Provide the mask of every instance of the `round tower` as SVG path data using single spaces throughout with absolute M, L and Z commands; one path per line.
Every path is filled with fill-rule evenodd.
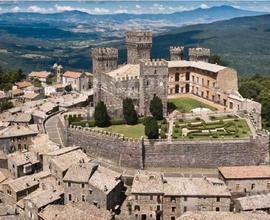
M 141 31 L 130 31 L 125 33 L 125 38 L 127 50 L 127 62 L 130 64 L 138 64 L 140 59 L 150 59 L 151 55 L 152 39 L 152 34 L 151 32 Z
M 206 48 L 189 48 L 189 60 L 192 61 L 200 61 L 207 62 L 209 61 L 210 53 L 210 49 Z
M 184 47 L 178 47 L 180 46 L 175 47 L 171 46 L 170 49 L 170 60 L 173 61 L 178 60 L 182 60 L 183 58 Z

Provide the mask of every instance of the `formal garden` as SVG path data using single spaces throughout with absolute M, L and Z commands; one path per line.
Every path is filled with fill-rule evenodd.
M 195 121 L 188 121 L 178 120 L 174 123 L 173 134 L 173 139 L 197 139 L 201 140 L 206 139 L 210 139 L 241 138 L 250 137 L 251 133 L 249 126 L 244 118 L 235 118 L 232 116 L 224 116 L 224 119 L 217 120 L 213 115 L 213 120 L 208 122 L 203 121 L 199 118 L 196 118 Z

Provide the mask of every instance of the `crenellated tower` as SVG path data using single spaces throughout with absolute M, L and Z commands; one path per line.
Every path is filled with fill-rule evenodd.
M 125 38 L 127 50 L 127 62 L 130 64 L 138 64 L 140 59 L 150 59 L 151 55 L 152 39 L 152 33 L 150 32 L 142 31 L 138 32 L 134 31 L 130 31 L 125 33 Z
M 101 74 L 109 72 L 118 68 L 118 49 L 116 48 L 93 48 L 91 52 L 92 62 L 93 82 L 94 97 L 94 101 L 95 105 L 98 101 L 101 101 Z
M 182 60 L 183 58 L 184 47 L 178 47 L 180 46 L 175 47 L 171 46 L 170 49 L 170 60 L 173 61 L 178 60 Z
M 210 53 L 210 49 L 206 48 L 189 48 L 189 60 L 192 61 L 198 61 L 209 62 Z
M 167 105 L 168 83 L 168 62 L 165 60 L 140 60 L 140 86 L 139 109 L 139 113 L 143 115 L 150 115 L 150 103 L 154 96 L 158 96 L 162 101 L 163 105 L 163 109 L 164 117 L 167 113 Z

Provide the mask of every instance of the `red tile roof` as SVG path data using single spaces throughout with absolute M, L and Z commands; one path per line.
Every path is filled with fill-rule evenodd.
M 82 74 L 82 73 L 79 72 L 67 71 L 63 74 L 64 77 L 71 78 L 76 78 L 74 79 L 79 78 L 80 78 Z

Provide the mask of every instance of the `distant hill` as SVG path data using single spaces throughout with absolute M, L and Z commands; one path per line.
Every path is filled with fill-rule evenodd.
M 78 11 L 71 11 L 53 14 L 23 13 L 14 13 L 0 14 L 0 65 L 11 68 L 21 68 L 25 71 L 48 69 L 56 62 L 60 63 L 68 69 L 90 70 L 91 64 L 89 54 L 91 48 L 98 46 L 117 46 L 120 50 L 119 62 L 126 62 L 126 52 L 124 48 L 123 35 L 126 30 L 140 28 L 154 31 L 153 48 L 152 53 L 154 58 L 168 58 L 168 49 L 170 45 L 182 45 L 186 47 L 195 46 L 203 46 L 210 47 L 213 53 L 219 54 L 226 61 L 243 75 L 259 73 L 267 75 L 270 71 L 269 55 L 270 21 L 270 15 L 262 15 L 258 12 L 245 11 L 228 6 L 220 6 L 206 9 L 199 9 L 169 14 L 143 14 L 139 15 L 131 14 L 93 15 Z M 239 17 L 228 20 L 209 23 L 218 20 L 229 19 L 233 17 Z M 207 23 L 188 26 L 182 26 L 194 23 Z
M 168 49 L 170 45 L 183 45 L 187 47 L 196 46 L 198 45 L 211 48 L 213 54 L 219 54 L 224 60 L 228 62 L 229 66 L 236 68 L 241 75 L 262 74 L 270 74 L 270 15 L 263 15 L 260 16 L 236 18 L 225 21 L 220 21 L 209 24 L 202 24 L 189 26 L 180 28 L 154 38 L 153 56 L 156 57 L 164 56 L 165 53 L 168 58 Z

